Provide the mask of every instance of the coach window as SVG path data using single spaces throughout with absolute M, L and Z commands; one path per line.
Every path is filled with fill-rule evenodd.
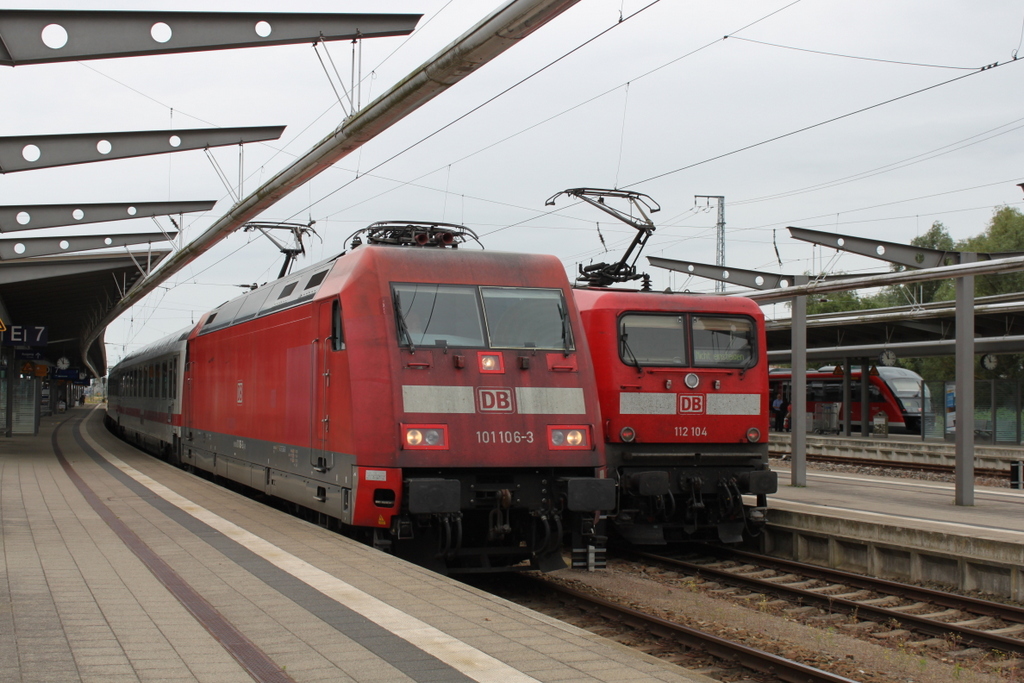
M 754 354 L 755 342 L 753 320 L 748 318 L 694 315 L 692 319 L 694 358 L 695 366 L 702 367 L 744 368 L 753 366 L 757 361 Z
M 334 352 L 345 349 L 342 324 L 341 307 L 340 300 L 334 299 L 332 303 L 332 314 L 331 347 Z
M 640 367 L 650 366 L 671 367 L 686 367 L 688 356 L 684 315 L 627 314 L 620 317 L 619 328 L 619 344 L 620 356 L 625 364 Z

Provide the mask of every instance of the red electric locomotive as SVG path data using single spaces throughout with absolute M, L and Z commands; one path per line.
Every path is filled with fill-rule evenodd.
M 637 230 L 637 235 L 618 262 L 581 265 L 579 281 L 590 286 L 574 290 L 595 365 L 609 468 L 618 482 L 619 504 L 611 528 L 625 541 L 642 545 L 711 538 L 730 543 L 741 542 L 744 530 L 766 523 L 767 494 L 777 491 L 777 476 L 768 466 L 768 375 L 763 313 L 750 299 L 650 292 L 649 276 L 636 273 L 635 262 L 655 227 L 648 215 L 661 209 L 649 196 L 631 191 L 576 187 L 554 195 L 546 203 L 551 206 L 562 193 L 596 207 Z M 642 279 L 644 292 L 605 288 L 609 285 Z M 743 495 L 756 495 L 755 507 L 744 506 Z M 612 207 L 611 201 L 626 202 L 628 211 Z
M 227 302 L 201 319 L 184 343 L 177 402 L 167 420 L 181 425 L 166 447 L 182 464 L 222 476 L 313 511 L 321 521 L 409 559 L 449 572 L 562 568 L 562 541 L 571 535 L 577 549 L 600 549 L 599 512 L 615 507 L 614 481 L 605 476 L 593 367 L 564 269 L 554 257 L 454 249 L 469 231 L 456 225 L 376 224 L 364 232 L 369 243 Z M 125 394 L 122 379 L 140 371 L 129 358 L 111 372 L 109 416 L 130 439 L 149 438 L 147 425 L 128 414 L 144 399 Z
M 768 380 L 763 313 L 751 299 L 593 288 L 574 289 L 596 369 L 609 468 L 619 481 L 619 506 L 612 525 L 617 534 L 631 543 L 650 544 L 709 537 L 732 543 L 741 541 L 745 527 L 764 524 L 768 494 L 777 491 L 777 474 L 768 467 Z M 756 495 L 756 507 L 744 507 L 742 495 Z

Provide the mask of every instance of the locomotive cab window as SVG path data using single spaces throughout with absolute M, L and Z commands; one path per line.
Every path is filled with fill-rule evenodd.
M 626 365 L 672 367 L 682 367 L 688 364 L 685 315 L 628 314 L 621 317 L 619 323 L 619 346 L 620 356 Z
M 562 291 L 555 289 L 514 288 L 497 287 L 482 287 L 481 289 L 491 348 L 510 348 L 519 349 L 528 348 L 570 350 L 574 348 L 572 335 Z
M 746 318 L 734 317 L 693 315 L 692 320 L 694 358 L 695 367 L 747 368 L 755 364 L 756 358 L 754 353 L 755 335 L 753 320 Z
M 483 325 L 475 287 L 437 284 L 394 284 L 392 290 L 395 307 L 399 341 L 401 345 L 427 346 L 484 347 Z
M 345 349 L 343 334 L 341 310 L 341 304 L 338 299 L 334 299 L 332 303 L 331 330 L 331 350 L 337 351 Z

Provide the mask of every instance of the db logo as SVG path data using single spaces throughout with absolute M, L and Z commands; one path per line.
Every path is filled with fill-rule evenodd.
M 479 412 L 489 412 L 510 413 L 514 412 L 513 390 L 509 388 L 477 388 L 477 403 Z
M 680 394 L 678 398 L 679 400 L 679 413 L 686 414 L 703 414 L 705 410 L 705 396 L 700 394 L 692 394 L 690 395 Z

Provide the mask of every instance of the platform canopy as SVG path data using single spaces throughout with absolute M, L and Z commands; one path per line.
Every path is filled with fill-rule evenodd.
M 168 249 L 147 249 L 116 253 L 63 255 L 4 262 L 0 272 L 0 319 L 8 330 L 3 335 L 25 334 L 27 344 L 17 344 L 30 350 L 39 326 L 45 328 L 47 359 L 68 358 L 74 367 L 80 365 L 86 351 L 84 337 L 143 275 L 143 268 L 150 270 L 172 252 Z M 88 359 L 95 368 L 106 368 L 105 346 L 102 342 L 88 346 Z

